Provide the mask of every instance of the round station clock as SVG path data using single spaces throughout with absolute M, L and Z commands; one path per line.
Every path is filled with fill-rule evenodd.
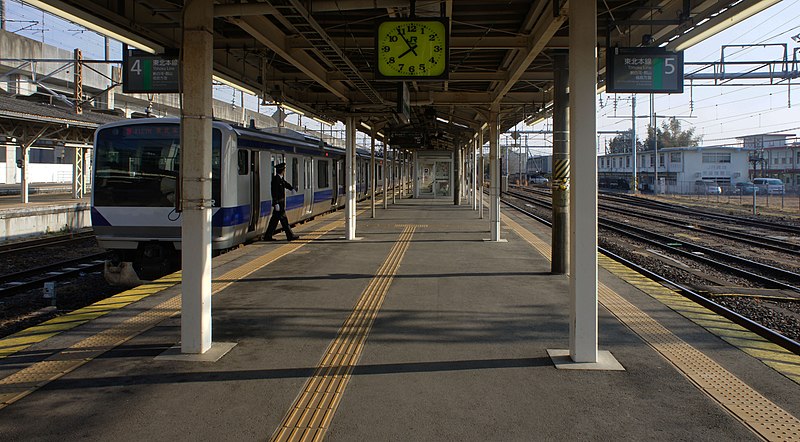
M 383 21 L 379 24 L 376 31 L 377 77 L 387 79 L 413 79 L 417 80 L 432 79 L 447 79 L 448 67 L 448 27 L 446 19 L 403 19 Z

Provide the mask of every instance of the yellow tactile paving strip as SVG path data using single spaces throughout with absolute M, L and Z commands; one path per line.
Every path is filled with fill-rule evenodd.
M 352 371 L 360 359 L 366 340 L 400 264 L 409 246 L 416 227 L 406 226 L 386 259 L 362 293 L 353 310 L 324 354 L 313 376 L 308 380 L 279 427 L 273 435 L 272 441 L 318 441 L 323 439 L 339 404 L 343 393 L 350 379 Z
M 51 381 L 57 379 L 154 326 L 160 322 L 180 312 L 181 296 L 176 295 L 153 308 L 80 341 L 40 362 L 35 363 L 0 380 L 0 409 L 26 396 Z M 340 218 L 314 231 L 304 231 L 304 240 L 283 245 L 240 266 L 225 273 L 212 282 L 212 295 L 217 293 L 237 281 L 282 257 L 295 251 L 309 242 L 342 225 Z M 89 310 L 81 319 L 82 323 L 101 315 L 92 316 L 93 308 L 103 301 L 81 310 Z M 169 276 L 171 283 L 165 283 L 166 287 L 160 288 L 159 291 L 178 283 L 180 279 L 180 272 Z M 142 293 L 139 299 L 156 293 L 150 290 L 146 294 Z M 112 309 L 108 308 L 102 314 L 108 313 Z M 97 312 L 101 311 L 101 307 L 96 307 Z M 137 290 L 133 289 L 120 295 Z
M 800 357 L 777 345 L 724 318 L 625 266 L 607 257 L 600 255 L 599 262 L 605 269 L 661 302 L 673 310 L 708 330 L 727 342 L 733 345 L 796 382 L 800 385 Z
M 684 341 L 604 284 L 598 283 L 598 299 L 601 304 L 682 372 L 687 378 L 741 421 L 766 440 L 775 441 L 800 440 L 800 420 L 766 398 L 707 356 Z M 671 292 L 670 298 L 680 296 L 657 283 L 599 254 L 600 264 L 607 268 L 611 267 L 638 282 L 637 287 L 646 286 L 646 291 Z M 532 233 L 507 217 L 502 217 L 506 223 L 541 254 L 549 260 L 551 251 L 550 246 Z M 735 325 L 686 299 L 686 310 L 693 314 L 705 316 L 705 321 L 714 323 L 708 325 L 729 330 Z M 736 334 L 741 337 L 753 334 L 740 327 Z M 769 343 L 756 336 L 755 343 L 759 340 Z M 669 296 L 663 292 L 662 297 Z
M 56 335 L 114 311 L 180 283 L 180 273 L 169 275 L 151 283 L 142 285 L 97 302 L 91 305 L 52 319 L 9 336 L 0 340 L 0 360 Z

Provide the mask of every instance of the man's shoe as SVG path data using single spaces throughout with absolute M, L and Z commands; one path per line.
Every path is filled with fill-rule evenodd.
M 269 237 L 265 237 L 264 236 L 263 241 L 268 242 L 273 242 L 277 240 L 270 236 Z
M 289 241 L 292 241 L 300 239 L 300 235 L 294 235 L 291 237 L 286 239 Z

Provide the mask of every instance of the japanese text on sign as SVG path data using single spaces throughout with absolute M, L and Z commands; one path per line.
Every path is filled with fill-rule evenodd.
M 607 81 L 607 92 L 616 93 L 681 93 L 683 89 L 683 52 L 669 52 L 662 48 L 609 48 L 607 63 L 608 70 Z

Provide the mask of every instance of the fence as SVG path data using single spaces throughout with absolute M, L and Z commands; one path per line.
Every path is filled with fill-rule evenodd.
M 800 212 L 800 192 L 797 186 L 784 186 L 784 193 L 768 193 L 765 188 L 757 188 L 754 194 L 752 186 L 738 186 L 728 183 L 717 184 L 709 182 L 687 181 L 681 182 L 662 182 L 659 194 L 683 200 L 706 202 L 722 205 L 728 204 L 743 207 L 753 207 L 753 213 L 757 212 L 759 208 L 766 208 L 786 210 L 794 212 Z

